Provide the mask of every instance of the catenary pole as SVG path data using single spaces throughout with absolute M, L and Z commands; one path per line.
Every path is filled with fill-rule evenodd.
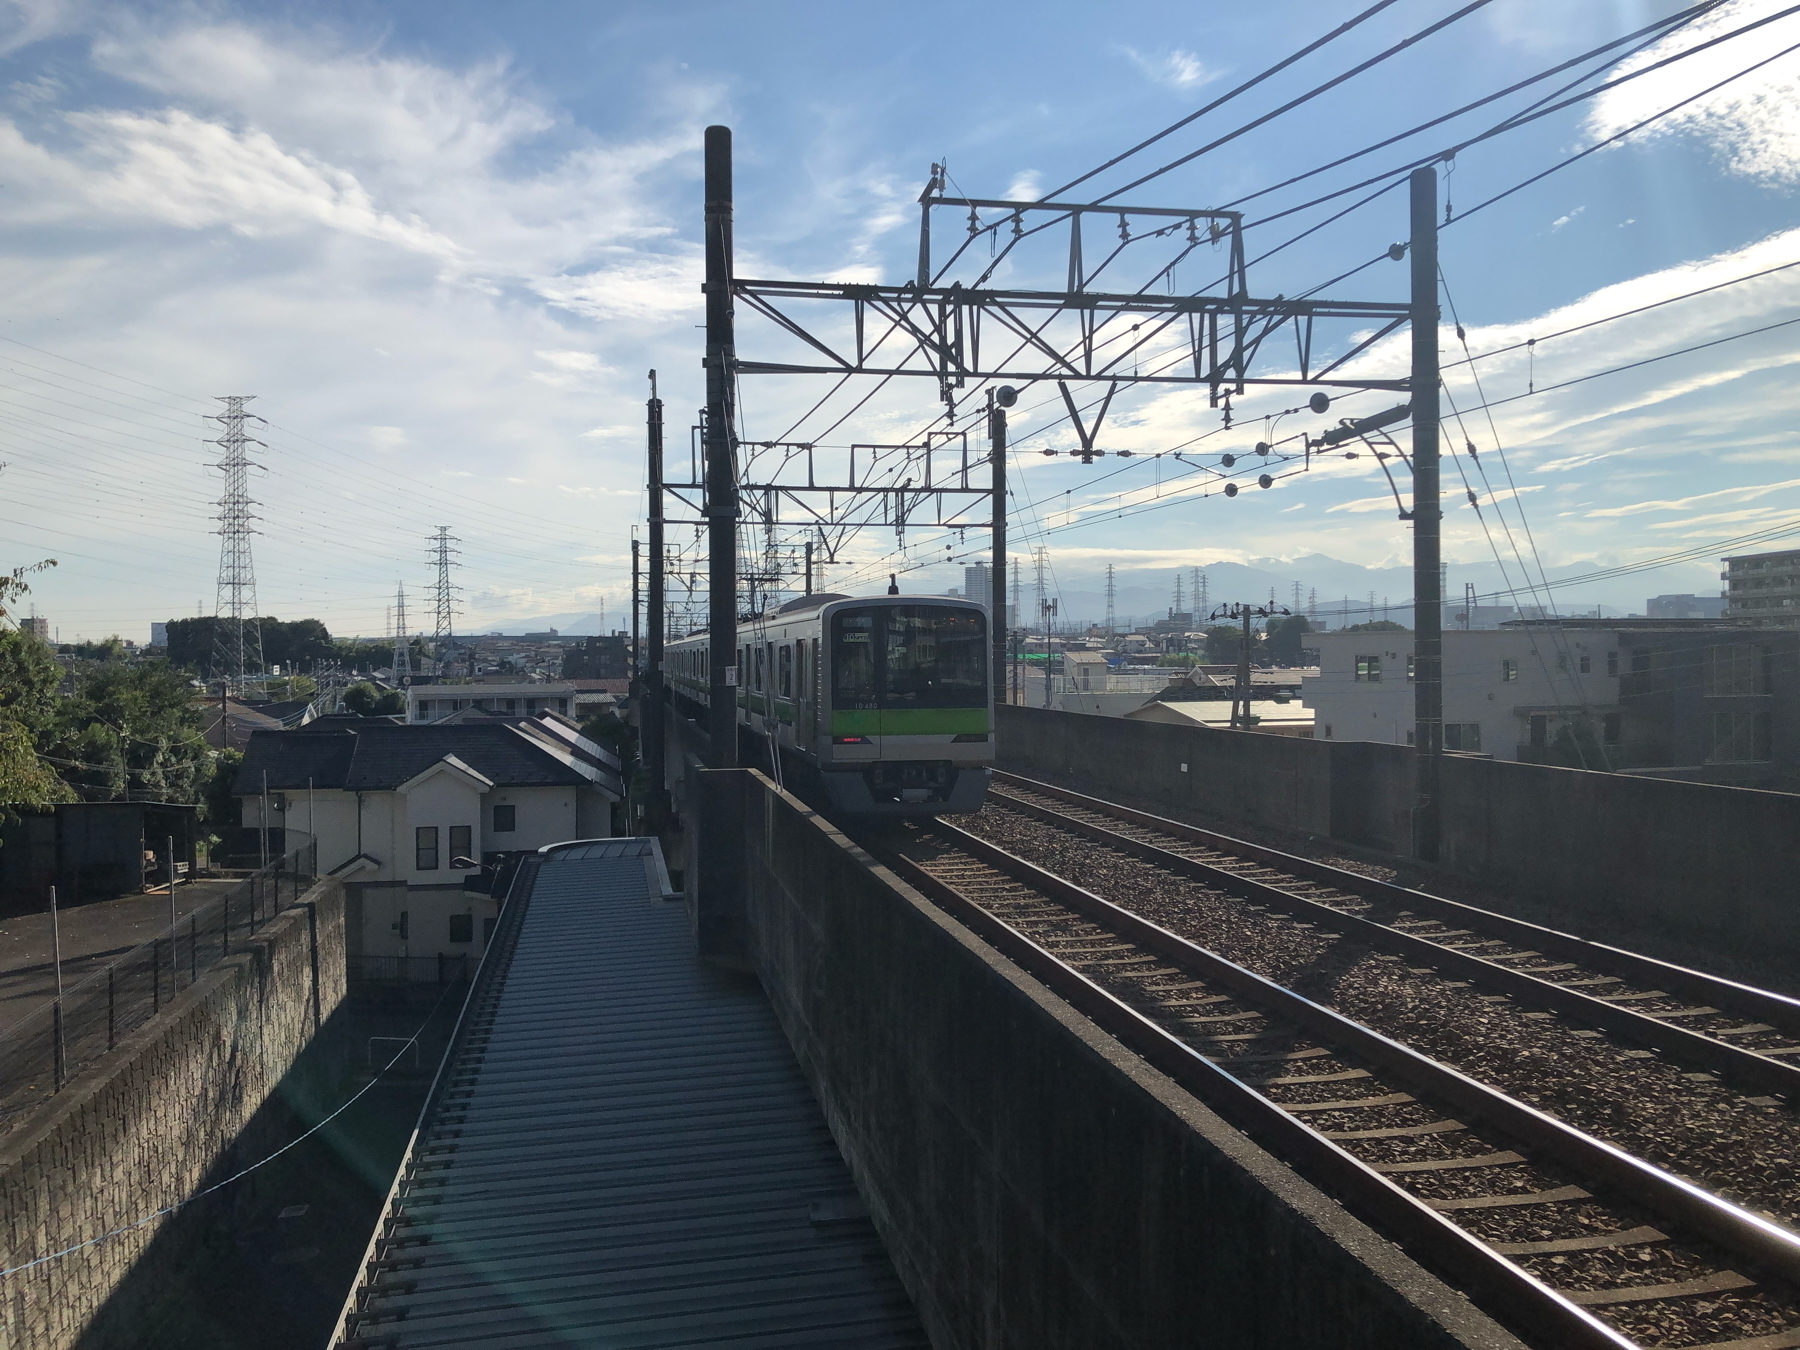
M 656 371 L 649 371 L 651 393 L 647 408 L 647 442 L 649 514 L 648 525 L 649 571 L 646 615 L 647 661 L 642 677 L 643 698 L 640 734 L 650 788 L 648 829 L 654 833 L 661 825 L 666 772 L 664 729 L 665 570 L 663 504 L 663 405 L 657 392 Z
M 1006 527 L 1006 496 L 1007 420 L 1005 408 L 994 403 L 990 392 L 990 430 L 992 481 L 992 551 L 990 573 L 990 633 L 992 644 L 992 675 L 995 704 L 1009 702 L 1006 684 L 1008 635 L 1006 597 L 1007 538 Z
M 705 439 L 706 503 L 709 561 L 709 728 L 712 764 L 716 769 L 737 767 L 737 501 L 734 435 L 734 327 L 731 288 L 733 241 L 732 133 L 729 127 L 714 125 L 705 130 L 704 191 L 706 326 L 705 376 L 707 393 Z
M 1424 861 L 1437 860 L 1441 829 L 1442 685 L 1441 523 L 1439 467 L 1438 236 L 1437 170 L 1427 165 L 1411 174 L 1411 408 L 1413 456 L 1415 731 L 1416 800 L 1414 838 L 1415 854 Z

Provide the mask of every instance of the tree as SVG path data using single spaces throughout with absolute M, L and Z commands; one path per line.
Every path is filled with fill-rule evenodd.
M 406 712 L 406 696 L 404 691 L 396 690 L 383 691 L 371 682 L 361 681 L 349 686 L 344 692 L 344 703 L 346 710 L 359 716 L 380 716 L 400 714 Z
M 1342 631 L 1351 632 L 1405 632 L 1410 631 L 1403 624 L 1388 620 L 1381 620 L 1362 623 L 1350 626 Z
M 1170 667 L 1191 668 L 1199 664 L 1199 659 L 1195 654 L 1188 652 L 1179 652 L 1159 656 L 1155 664 L 1159 667 Z
M 623 774 L 629 781 L 636 756 L 636 739 L 634 731 L 622 718 L 611 712 L 601 712 L 584 722 L 580 729 L 582 735 L 612 751 L 620 760 Z
M 1291 666 L 1300 664 L 1302 660 L 1303 638 L 1313 629 L 1305 615 L 1293 615 L 1286 618 L 1277 616 L 1269 619 L 1266 630 L 1266 649 L 1271 659 L 1278 663 Z
M 1236 664 L 1239 658 L 1243 635 L 1240 627 L 1228 625 L 1218 625 L 1206 629 L 1205 655 L 1208 663 L 1217 664 Z
M 0 631 L 0 825 L 17 818 L 11 807 L 38 806 L 76 799 L 53 765 L 42 758 L 40 740 L 45 738 L 57 710 L 62 671 L 49 648 L 32 634 L 19 630 Z
M 0 621 L 12 617 L 11 611 L 18 597 L 28 594 L 31 588 L 24 578 L 29 575 L 57 566 L 57 559 L 45 559 L 37 563 L 17 567 L 10 573 L 0 573 Z
M 186 803 L 198 802 L 212 754 L 201 733 L 201 722 L 187 678 L 165 661 L 130 664 L 109 662 L 86 670 L 78 676 L 75 691 L 58 704 L 50 735 L 55 757 L 67 761 L 62 776 L 88 800 L 110 800 L 127 792 L 147 799 Z
M 254 620 L 261 632 L 263 659 L 267 665 L 280 665 L 284 672 L 312 670 L 320 662 L 338 659 L 339 651 L 324 623 L 313 618 L 286 622 L 267 616 Z M 214 675 L 213 662 L 221 621 L 213 615 L 171 620 L 168 625 L 168 660 L 175 666 L 192 670 L 209 679 Z
M 122 639 L 116 634 L 102 641 L 90 641 L 63 645 L 58 649 L 62 654 L 71 655 L 79 659 L 97 661 L 120 661 L 126 658 L 126 649 Z

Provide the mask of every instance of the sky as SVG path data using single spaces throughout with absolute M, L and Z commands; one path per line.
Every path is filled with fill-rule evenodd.
M 1360 5 L 1312 0 L 1228 5 L 657 3 L 115 4 L 37 0 L 0 7 L 0 571 L 54 557 L 30 598 L 62 636 L 147 638 L 150 621 L 212 611 L 218 560 L 217 396 L 253 395 L 259 610 L 378 637 L 402 583 L 412 630 L 427 625 L 428 535 L 447 525 L 461 548 L 459 630 L 480 632 L 547 617 L 629 622 L 631 531 L 643 521 L 643 407 L 653 367 L 668 408 L 671 464 L 683 467 L 702 380 L 701 138 L 708 123 L 734 128 L 738 275 L 899 283 L 915 268 L 919 192 L 939 162 L 955 194 L 1029 201 L 1098 166 L 1354 16 Z M 1800 263 L 1800 52 L 1800 16 L 1779 21 L 1462 151 L 1442 169 L 1446 534 L 1451 589 L 1629 610 L 1664 592 L 1717 593 L 1720 553 L 1790 546 L 1800 534 L 1799 325 Z M 1012 416 L 1013 548 L 1045 547 L 1048 587 L 1093 596 L 1109 563 L 1123 586 L 1159 593 L 1185 568 L 1235 562 L 1327 597 L 1403 586 L 1412 541 L 1375 459 L 1280 457 L 1340 418 L 1381 410 L 1394 395 L 1345 391 L 1327 415 L 1268 416 L 1300 403 L 1292 388 L 1245 392 L 1228 429 L 1202 389 L 1123 383 L 1094 442 L 1109 455 L 1083 465 L 1054 382 L 1026 386 Z M 1251 293 L 1296 295 L 1368 262 L 1408 234 L 1404 189 L 1323 223 L 1363 194 L 1261 220 L 1462 141 L 1560 85 L 1555 79 L 1295 186 L 1265 189 L 1651 24 L 1676 5 L 1495 0 L 1369 71 L 1119 197 L 1130 205 L 1208 209 L 1244 199 Z M 745 438 L 816 441 L 823 453 L 914 440 L 942 414 L 933 383 L 745 375 L 739 412 Z M 1090 201 L 1245 124 L 1449 15 L 1451 0 L 1401 0 L 1294 66 L 1073 190 Z M 867 531 L 845 543 L 826 584 L 943 591 L 986 540 L 918 528 Z M 1658 43 L 1619 48 L 1568 72 L 1614 79 L 1776 12 L 1774 0 L 1733 0 Z M 1322 292 L 1336 298 L 1404 301 L 1409 268 L 1383 259 Z M 1020 247 L 995 284 L 1056 286 L 1057 254 Z M 1352 377 L 1404 375 L 1404 329 L 1346 364 Z M 746 314 L 738 335 L 744 359 L 783 360 L 785 338 Z M 1152 239 L 1120 257 L 1120 289 L 1147 284 L 1165 260 Z M 1648 125 L 1488 205 L 1481 203 L 1650 118 Z M 1292 335 L 1261 357 L 1263 375 L 1293 375 Z M 1184 291 L 1208 284 L 1205 248 L 1173 273 Z M 1145 341 L 1140 368 L 1171 359 L 1168 339 Z M 1360 335 L 1340 328 L 1315 340 L 1336 355 Z M 1285 438 L 1270 466 L 1255 462 L 1255 443 Z

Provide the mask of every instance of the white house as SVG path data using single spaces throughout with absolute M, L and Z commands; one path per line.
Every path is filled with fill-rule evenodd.
M 478 955 L 498 913 L 498 902 L 463 885 L 475 864 L 569 840 L 613 835 L 615 806 L 625 795 L 617 758 L 562 719 L 546 713 L 535 718 L 492 718 L 446 725 L 404 725 L 377 718 L 361 724 L 333 719 L 321 729 L 255 732 L 234 785 L 246 827 L 266 824 L 317 838 L 319 870 L 345 880 L 347 947 L 352 956 Z
M 1524 624 L 1488 631 L 1447 630 L 1443 635 L 1443 708 L 1445 749 L 1482 752 L 1503 760 L 1531 759 L 1531 749 L 1549 745 L 1563 727 L 1584 721 L 1609 744 L 1618 744 L 1620 732 L 1619 636 L 1615 630 L 1548 624 Z M 1414 737 L 1413 632 L 1407 631 L 1309 633 L 1308 640 L 1321 654 L 1319 674 L 1303 680 L 1304 702 L 1314 713 L 1314 738 L 1412 744 Z
M 494 682 L 484 681 L 468 683 L 414 684 L 407 689 L 407 723 L 412 724 L 435 722 L 453 713 L 471 708 L 498 714 L 530 717 L 542 712 L 552 712 L 571 717 L 576 714 L 577 687 L 572 682 Z

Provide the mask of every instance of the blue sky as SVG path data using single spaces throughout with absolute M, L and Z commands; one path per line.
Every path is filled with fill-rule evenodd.
M 1269 5 L 329 4 L 282 6 L 38 3 L 0 7 L 0 339 L 0 565 L 59 557 L 33 597 L 64 633 L 145 635 L 149 621 L 211 607 L 217 556 L 205 414 L 213 394 L 254 393 L 268 427 L 256 554 L 263 610 L 378 634 L 397 579 L 417 602 L 430 530 L 448 523 L 462 540 L 468 627 L 598 609 L 624 622 L 631 524 L 639 518 L 644 370 L 659 368 L 676 444 L 700 399 L 699 145 L 709 121 L 736 131 L 740 270 L 766 276 L 904 279 L 916 246 L 914 201 L 934 159 L 972 196 L 1032 195 L 1075 177 L 1352 15 L 1355 5 Z M 1507 404 L 1466 428 L 1496 477 L 1445 520 L 1452 584 L 1518 582 L 1526 530 L 1552 577 L 1605 570 L 1800 520 L 1795 438 L 1797 325 Z M 1800 259 L 1793 190 L 1800 173 L 1800 64 L 1791 55 L 1445 232 L 1442 268 L 1474 351 L 1485 351 Z M 1377 570 L 1404 566 L 1411 544 L 1370 461 L 1339 462 L 1229 500 L 1214 494 L 1149 510 L 1168 448 L 1213 431 L 1199 465 L 1252 440 L 1269 398 L 1240 400 L 1235 440 L 1201 397 L 1140 387 L 1120 393 L 1101 443 L 1140 457 L 1092 465 L 1036 453 L 1074 440 L 1035 393 L 1017 415 L 1020 547 L 1045 543 L 1060 584 L 1087 593 L 1106 562 L 1158 590 L 1176 568 L 1229 560 L 1329 590 L 1339 575 L 1309 556 Z M 1128 195 L 1133 204 L 1205 207 L 1244 195 L 1646 24 L 1673 6 L 1499 0 L 1342 89 Z M 1800 267 L 1480 363 L 1488 398 L 1503 397 L 1800 316 Z M 1792 19 L 1462 154 L 1445 186 L 1464 208 L 1796 41 Z M 1442 18 L 1449 0 L 1402 0 L 1358 30 L 1082 190 L 1107 190 Z M 1406 235 L 1403 199 L 1394 193 L 1252 270 L 1254 291 L 1295 294 Z M 1717 561 L 1705 559 L 1558 591 L 1559 602 L 1638 606 L 1648 593 L 1717 590 Z M 832 436 L 843 441 L 897 439 L 934 416 L 931 390 L 886 391 Z M 751 437 L 780 434 L 824 391 L 818 381 L 747 380 L 744 424 Z M 917 532 L 900 559 L 891 533 L 858 541 L 840 575 L 854 585 L 943 551 Z M 1329 188 L 1442 144 L 1481 115 L 1320 180 Z M 1344 285 L 1351 298 L 1402 298 L 1406 268 L 1385 263 Z M 1779 8 L 1738 0 L 1671 41 L 1693 42 Z M 907 584 L 938 590 L 959 580 L 948 568 L 915 568 Z M 1362 358 L 1368 374 L 1395 372 L 1403 346 Z M 1452 398 L 1479 401 L 1464 372 L 1450 374 Z

